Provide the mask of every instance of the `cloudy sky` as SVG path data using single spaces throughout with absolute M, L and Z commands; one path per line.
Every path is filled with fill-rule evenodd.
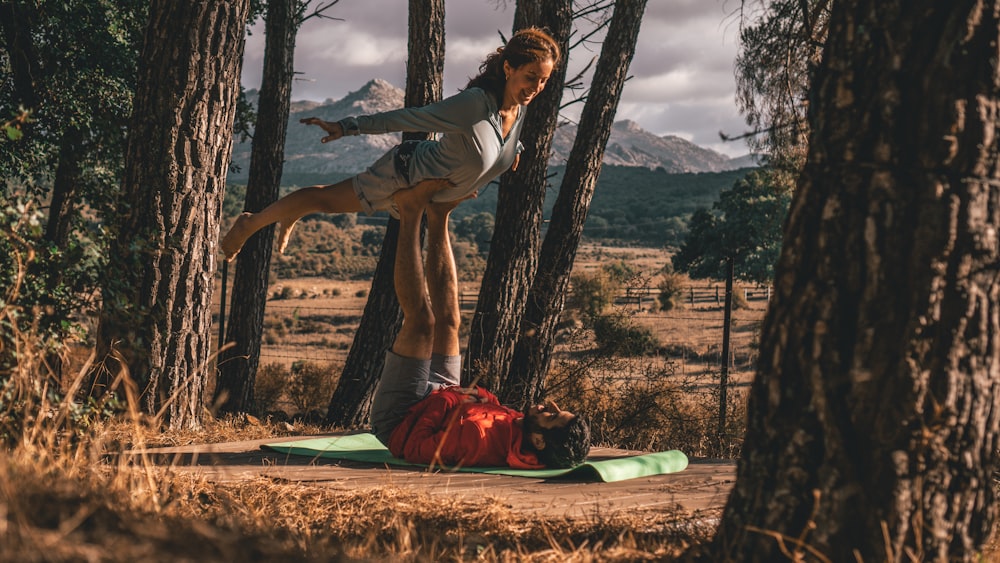
M 626 85 L 616 119 L 631 119 L 657 135 L 676 135 L 732 157 L 748 152 L 742 141 L 722 143 L 718 133 L 739 134 L 746 128 L 734 102 L 733 61 L 737 51 L 738 23 L 731 13 L 736 0 L 650 0 L 642 21 L 636 54 L 630 69 L 631 79 Z M 296 71 L 300 73 L 293 87 L 294 100 L 338 99 L 364 85 L 371 78 L 382 78 L 401 88 L 405 85 L 407 22 L 406 0 L 342 0 L 326 13 L 344 21 L 313 18 L 304 24 L 298 35 L 295 58 Z M 446 37 L 445 96 L 457 92 L 476 71 L 481 60 L 501 43 L 498 30 L 509 36 L 514 12 L 514 0 L 453 0 L 446 3 Z M 243 72 L 244 87 L 259 87 L 263 53 L 263 25 L 258 25 L 247 41 Z M 598 47 L 571 52 L 570 75 L 597 54 Z

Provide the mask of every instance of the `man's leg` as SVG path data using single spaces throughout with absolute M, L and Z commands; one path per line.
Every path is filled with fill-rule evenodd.
M 433 352 L 446 356 L 457 356 L 460 350 L 459 339 L 460 314 L 457 273 L 448 230 L 449 215 L 458 202 L 430 203 L 427 208 L 427 240 L 426 277 L 433 314 L 435 318 Z
M 394 285 L 404 318 L 402 327 L 386 357 L 381 376 L 373 397 L 371 419 L 373 432 L 387 446 L 392 432 L 404 418 L 409 407 L 425 396 L 430 370 L 435 320 L 426 290 L 420 240 L 420 227 L 423 211 L 434 192 L 433 185 L 425 182 L 413 189 L 398 192 L 395 199 L 400 212 L 400 226 L 394 270 Z
M 449 215 L 459 202 L 430 203 L 427 208 L 427 253 L 425 271 L 431 302 L 432 312 L 435 318 L 433 346 L 428 388 L 436 388 L 460 384 L 461 372 L 461 363 L 459 339 L 459 331 L 461 320 L 456 267 L 448 230 Z

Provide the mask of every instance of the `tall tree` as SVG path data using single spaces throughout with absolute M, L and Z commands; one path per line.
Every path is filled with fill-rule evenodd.
M 121 215 L 114 224 L 116 237 L 110 253 L 110 267 L 103 289 L 97 348 L 105 363 L 92 374 L 92 393 L 103 393 L 121 372 L 131 377 L 143 393 L 141 407 L 146 413 L 162 414 L 171 427 L 197 426 L 204 406 L 202 401 L 211 345 L 211 304 L 221 206 L 230 151 L 249 1 L 199 1 L 153 0 L 150 9 L 126 154 Z
M 300 6 L 299 0 L 268 0 L 265 18 L 265 47 L 262 78 L 258 98 L 256 123 L 252 142 L 244 211 L 258 212 L 277 199 L 284 161 L 284 151 L 294 74 L 294 53 Z M 221 413 L 250 412 L 254 409 L 254 381 L 260 358 L 260 345 L 267 292 L 274 226 L 270 225 L 249 238 L 241 251 L 234 275 L 230 321 L 226 326 L 225 342 L 232 344 L 220 353 L 214 401 Z
M 107 250 L 107 241 L 94 225 L 105 222 L 119 195 L 126 126 L 131 109 L 135 72 L 147 8 L 143 0 L 115 0 L 100 7 L 81 2 L 11 0 L 0 2 L 0 122 L 18 116 L 18 143 L 0 143 L 0 202 L 10 194 L 49 212 L 40 236 L 29 241 L 38 253 L 26 272 L 27 280 L 17 300 L 19 306 L 39 311 L 37 333 L 52 340 L 46 364 L 58 380 L 61 361 L 57 353 L 79 328 L 77 324 L 68 329 L 67 319 L 85 315 Z
M 1000 222 L 1000 140 L 995 133 L 1000 119 L 999 1 L 849 0 L 834 3 L 828 40 L 810 99 L 810 141 L 807 161 L 794 195 L 776 273 L 775 294 L 763 326 L 759 369 L 751 388 L 747 434 L 735 484 L 715 539 L 712 560 L 763 561 L 791 559 L 842 561 L 972 561 L 991 532 L 997 516 L 995 482 L 1000 415 L 996 407 L 1000 381 L 1000 283 L 996 271 Z
M 467 365 L 464 376 L 467 384 L 476 379 L 487 387 L 496 389 L 500 374 L 509 364 L 520 327 L 521 316 L 537 263 L 541 237 L 542 211 L 547 182 L 546 177 L 551 142 L 558 118 L 565 81 L 572 22 L 572 0 L 542 0 L 535 2 L 518 1 L 514 19 L 514 31 L 531 26 L 546 28 L 559 45 L 564 60 L 553 69 L 545 89 L 531 104 L 520 138 L 524 148 L 517 171 L 507 171 L 500 179 L 494 233 L 472 323 L 466 355 Z
M 548 229 L 543 242 L 538 266 L 527 300 L 519 336 L 509 370 L 502 384 L 500 398 L 505 403 L 523 407 L 536 401 L 541 394 L 545 375 L 548 369 L 556 326 L 564 304 L 572 268 L 596 182 L 600 173 L 602 159 L 630 63 L 634 54 L 641 20 L 647 0 L 617 0 L 595 70 L 590 91 L 581 114 L 576 138 L 570 154 Z
M 713 207 L 722 214 L 718 216 L 705 209 L 697 210 L 691 220 L 688 234 L 680 249 L 672 258 L 672 264 L 677 271 L 689 273 L 693 278 L 725 279 L 725 294 L 720 378 L 719 431 L 720 436 L 726 426 L 727 392 L 734 282 L 736 278 L 759 283 L 770 283 L 773 278 L 773 268 L 780 251 L 783 226 L 791 195 L 790 175 L 774 169 L 756 169 L 736 182 L 732 189 L 722 192 Z
M 313 17 L 327 17 L 323 13 L 340 1 L 332 0 L 320 5 L 307 16 L 310 0 L 268 0 L 266 7 L 264 65 L 258 99 L 244 211 L 258 212 L 278 198 L 284 159 L 284 151 L 294 74 L 294 54 L 296 34 L 302 23 Z M 252 412 L 256 374 L 260 359 L 260 347 L 272 252 L 273 224 L 250 237 L 241 251 L 234 276 L 232 306 L 224 342 L 232 344 L 221 352 L 214 401 L 220 412 Z
M 326 419 L 327 425 L 346 426 L 363 424 L 367 418 L 372 394 L 381 372 L 386 351 L 390 348 L 402 322 L 402 314 L 393 285 L 393 277 L 399 221 L 390 218 L 366 305 L 340 379 L 329 404 Z M 445 51 L 444 0 L 409 0 L 407 80 L 404 103 L 408 106 L 423 106 L 441 99 L 443 88 L 443 72 Z M 429 138 L 426 133 L 404 133 L 403 140 L 417 140 Z
M 747 134 L 751 148 L 766 154 L 771 165 L 780 168 L 800 170 L 804 159 L 808 135 L 806 99 L 813 72 L 819 63 L 828 28 L 832 0 L 774 0 L 766 2 L 743 2 L 739 43 L 740 50 L 735 62 L 738 107 L 753 130 Z M 758 9 L 747 9 L 749 3 Z

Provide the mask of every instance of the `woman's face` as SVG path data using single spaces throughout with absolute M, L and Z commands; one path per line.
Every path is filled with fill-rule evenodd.
M 554 68 L 554 63 L 550 58 L 543 61 L 530 62 L 515 68 L 505 61 L 504 68 L 507 79 L 504 94 L 505 102 L 521 105 L 527 105 L 543 90 Z

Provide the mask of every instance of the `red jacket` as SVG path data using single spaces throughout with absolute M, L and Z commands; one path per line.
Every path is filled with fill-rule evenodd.
M 459 391 L 460 387 L 449 387 L 437 390 L 410 408 L 406 417 L 391 433 L 388 448 L 394 456 L 414 463 L 437 464 L 450 467 L 472 466 L 491 467 L 507 466 L 520 469 L 536 469 L 544 467 L 533 453 L 521 451 L 522 433 L 521 424 L 515 423 L 524 416 L 522 412 L 500 405 L 496 396 L 482 388 L 478 388 L 478 400 Z

